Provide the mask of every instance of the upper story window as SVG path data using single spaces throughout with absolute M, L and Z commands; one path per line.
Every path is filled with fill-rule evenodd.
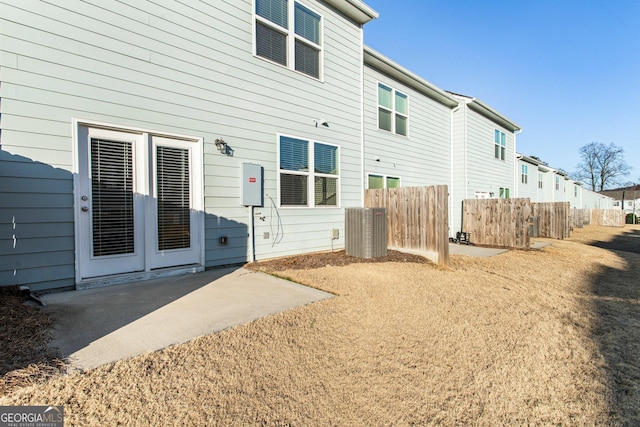
M 560 180 L 559 176 L 556 175 L 555 178 L 555 190 L 559 190 L 560 184 Z
M 255 51 L 256 55 L 318 79 L 322 76 L 322 17 L 302 4 L 292 0 L 255 0 Z
M 524 184 L 528 184 L 528 165 L 523 165 L 525 164 L 521 165 L 521 182 Z
M 578 195 L 578 190 L 577 186 L 574 186 L 574 197 L 577 197 Z
M 316 207 L 321 206 L 338 206 L 339 194 L 339 147 L 304 139 L 280 136 L 279 141 L 279 186 L 280 206 Z
M 378 128 L 384 130 L 405 136 L 408 134 L 408 96 L 380 83 L 378 85 Z
M 394 188 L 400 188 L 400 177 L 385 176 L 381 175 L 369 174 L 368 179 L 368 189 Z
M 495 150 L 494 155 L 496 159 L 505 160 L 506 156 L 506 137 L 505 133 L 495 128 L 494 139 L 494 144 Z
M 538 188 L 541 189 L 543 188 L 543 174 L 539 172 L 538 177 Z

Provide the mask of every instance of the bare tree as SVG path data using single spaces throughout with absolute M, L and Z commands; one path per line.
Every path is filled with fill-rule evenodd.
M 581 161 L 578 165 L 574 177 L 590 186 L 593 191 L 602 191 L 612 186 L 618 185 L 624 177 L 629 175 L 631 168 L 624 160 L 624 150 L 612 143 L 608 145 L 597 142 L 593 142 L 580 148 L 580 153 Z

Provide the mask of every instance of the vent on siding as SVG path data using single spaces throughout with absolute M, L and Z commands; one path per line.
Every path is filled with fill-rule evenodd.
M 386 208 L 345 208 L 345 251 L 347 255 L 363 258 L 373 258 L 387 255 L 387 231 Z
M 132 150 L 132 142 L 113 141 L 91 138 L 91 155 L 93 250 L 93 256 L 101 256 L 134 253 L 134 224 Z
M 189 171 L 189 151 L 185 149 L 157 146 L 157 210 L 158 232 L 158 250 L 165 250 L 190 248 L 190 194 Z

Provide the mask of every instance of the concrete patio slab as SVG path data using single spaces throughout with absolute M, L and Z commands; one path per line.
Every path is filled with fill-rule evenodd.
M 50 346 L 58 349 L 62 356 L 68 358 L 73 368 L 84 370 L 184 342 L 240 324 L 296 307 L 332 297 L 331 294 L 261 273 L 236 267 L 210 270 L 205 272 L 92 289 L 43 295 L 45 309 L 55 320 L 54 333 Z

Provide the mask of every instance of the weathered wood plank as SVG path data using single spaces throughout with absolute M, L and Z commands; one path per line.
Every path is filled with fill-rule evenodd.
M 365 190 L 365 207 L 387 207 L 387 230 L 389 246 L 429 251 L 438 253 L 438 264 L 443 265 L 449 265 L 448 228 L 448 186 L 444 185 L 433 187 L 409 187 L 389 189 L 373 189 Z
M 470 240 L 474 243 L 481 245 L 518 248 L 528 248 L 530 244 L 529 227 L 528 222 L 531 215 L 530 199 L 523 198 L 521 199 L 468 199 L 463 202 L 463 231 L 471 234 Z

